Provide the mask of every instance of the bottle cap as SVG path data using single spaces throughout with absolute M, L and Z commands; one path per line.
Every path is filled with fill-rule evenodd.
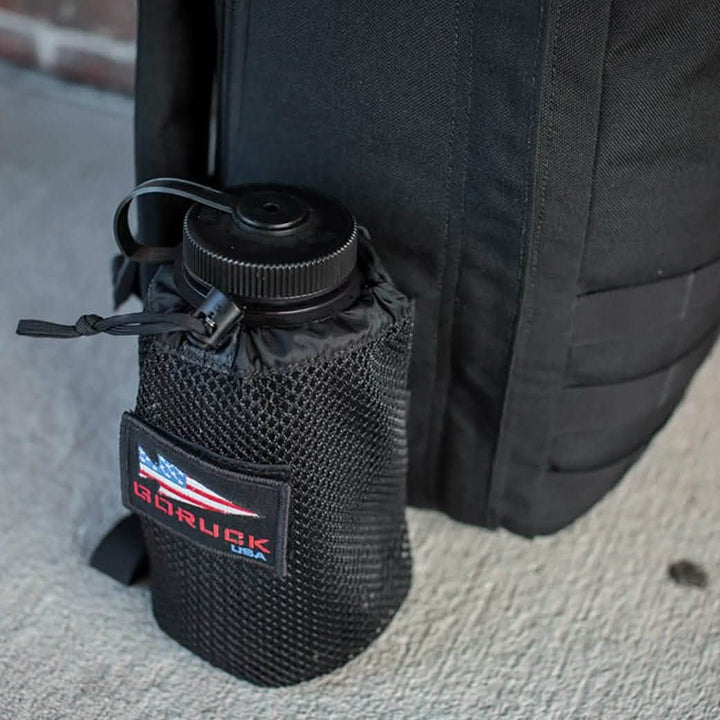
M 340 203 L 304 189 L 271 185 L 246 185 L 231 189 L 225 194 L 234 202 L 232 214 L 196 202 L 185 216 L 183 243 L 183 260 L 187 271 L 201 281 L 229 295 L 257 302 L 294 301 L 316 297 L 335 290 L 348 280 L 357 263 L 358 230 L 355 219 Z

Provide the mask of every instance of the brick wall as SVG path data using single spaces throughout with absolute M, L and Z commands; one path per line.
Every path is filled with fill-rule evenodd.
M 134 42 L 136 11 L 135 0 L 0 0 L 0 58 L 27 67 L 40 69 L 68 80 L 126 93 L 132 92 L 135 53 Z

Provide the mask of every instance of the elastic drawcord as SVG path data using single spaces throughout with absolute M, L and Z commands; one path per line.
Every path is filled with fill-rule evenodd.
M 210 336 L 213 327 L 204 318 L 182 313 L 162 313 L 140 312 L 103 318 L 97 315 L 91 314 L 81 316 L 74 325 L 66 325 L 39 320 L 26 319 L 19 321 L 16 333 L 23 336 L 68 339 L 96 335 L 102 333 L 121 336 L 136 335 L 140 336 L 176 332 L 187 332 L 204 336 Z

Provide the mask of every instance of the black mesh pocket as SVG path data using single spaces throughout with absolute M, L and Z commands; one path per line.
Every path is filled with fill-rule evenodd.
M 224 457 L 238 461 L 288 467 L 291 487 L 286 573 L 283 577 L 262 567 L 207 551 L 148 519 L 143 520 L 152 569 L 153 608 L 158 623 L 171 636 L 198 655 L 233 674 L 259 684 L 277 686 L 303 681 L 338 667 L 363 650 L 387 626 L 409 590 L 411 563 L 404 512 L 406 460 L 405 418 L 407 409 L 406 377 L 412 336 L 412 314 L 409 307 L 348 342 L 337 342 L 311 359 L 269 367 L 238 368 L 238 363 L 209 362 L 186 342 L 172 344 L 167 338 L 141 342 L 141 373 L 136 415 L 146 422 Z M 234 352 L 243 353 L 242 342 Z

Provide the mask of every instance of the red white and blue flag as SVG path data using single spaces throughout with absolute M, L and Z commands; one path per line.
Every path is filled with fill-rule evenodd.
M 257 513 L 236 504 L 213 491 L 188 475 L 158 453 L 158 463 L 156 465 L 142 447 L 138 446 L 139 473 L 141 477 L 152 479 L 158 483 L 158 493 L 172 499 L 200 508 L 229 515 L 251 517 L 260 517 Z

